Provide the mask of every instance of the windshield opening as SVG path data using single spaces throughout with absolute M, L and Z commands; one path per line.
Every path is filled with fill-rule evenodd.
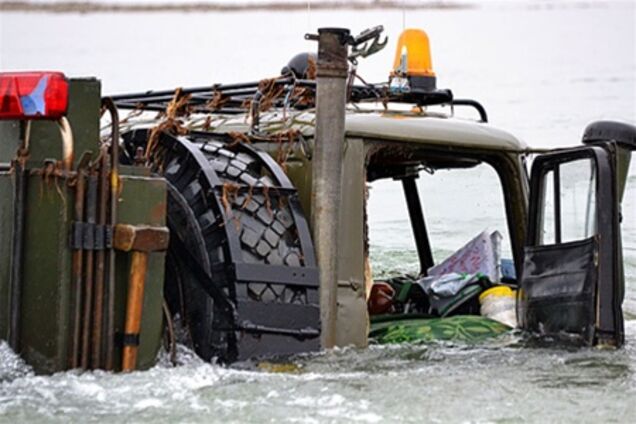
M 502 187 L 496 171 L 487 163 L 479 163 L 470 167 L 435 169 L 424 166 L 416 167 L 415 179 L 434 263 L 437 267 L 472 240 L 480 237 L 497 245 L 496 266 L 505 268 L 505 274 L 514 277 L 514 265 L 512 261 L 512 251 Z M 394 177 L 380 179 L 369 184 L 367 206 L 369 251 L 372 272 L 375 279 L 407 274 L 420 275 L 420 261 L 402 180 Z

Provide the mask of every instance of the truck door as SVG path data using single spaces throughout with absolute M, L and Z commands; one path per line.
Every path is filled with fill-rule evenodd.
M 598 145 L 551 152 L 536 158 L 532 166 L 528 234 L 525 247 L 523 268 L 518 300 L 518 316 L 521 327 L 540 336 L 563 339 L 587 346 L 598 345 L 621 346 L 624 340 L 622 304 L 623 286 L 620 245 L 619 210 L 614 143 L 605 143 Z

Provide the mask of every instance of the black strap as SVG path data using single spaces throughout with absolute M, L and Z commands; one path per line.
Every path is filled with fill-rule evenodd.
M 101 225 L 76 221 L 71 224 L 71 230 L 69 243 L 72 250 L 103 250 L 112 248 L 113 230 L 113 226 Z
M 139 346 L 140 342 L 140 336 L 137 332 L 137 334 L 126 333 L 122 335 L 122 345 L 125 346 Z

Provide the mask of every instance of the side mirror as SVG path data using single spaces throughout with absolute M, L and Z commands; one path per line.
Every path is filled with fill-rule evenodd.
M 597 121 L 590 124 L 585 128 L 582 139 L 582 143 L 586 145 L 592 145 L 602 143 L 613 142 L 617 145 L 616 154 L 616 169 L 619 197 L 621 203 L 624 194 L 631 160 L 632 151 L 636 150 L 636 126 L 627 123 L 615 121 Z
M 636 126 L 627 123 L 615 121 L 597 121 L 590 124 L 585 128 L 582 139 L 583 144 L 587 145 L 602 142 L 612 141 L 616 142 L 619 146 L 629 150 L 636 150 Z

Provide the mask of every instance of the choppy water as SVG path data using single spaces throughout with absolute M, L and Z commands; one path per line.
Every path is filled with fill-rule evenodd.
M 636 418 L 636 170 L 633 164 L 623 210 L 623 236 L 627 279 L 625 348 L 617 351 L 524 348 L 515 334 L 482 346 L 449 345 L 372 347 L 365 350 L 344 349 L 294 359 L 291 371 L 279 373 L 248 365 L 231 369 L 201 362 L 185 350 L 179 353 L 180 366 L 172 368 L 164 358 L 153 370 L 125 375 L 68 372 L 46 377 L 34 375 L 0 342 L 0 422 L 42 421 L 265 422 L 358 422 L 513 422 L 522 421 L 631 422 Z M 636 11 L 632 3 L 604 3 L 600 6 L 534 7 L 517 2 L 514 6 L 480 8 L 473 10 L 407 12 L 406 25 L 426 28 L 432 40 L 434 63 L 440 86 L 452 88 L 458 97 L 476 97 L 487 107 L 492 124 L 509 130 L 534 146 L 546 147 L 577 144 L 585 124 L 598 119 L 636 120 Z M 0 67 L 4 69 L 61 69 L 72 75 L 98 75 L 106 93 L 227 81 L 252 80 L 275 74 L 294 52 L 316 48 L 301 39 L 310 26 L 348 26 L 356 31 L 382 23 L 394 39 L 402 27 L 402 13 L 376 11 L 302 14 L 221 14 L 87 15 L 0 14 Z M 426 210 L 437 256 L 442 257 L 486 227 L 504 231 L 498 191 L 478 187 L 488 182 L 487 171 L 467 183 L 456 182 L 452 198 L 422 181 L 427 197 Z M 400 191 L 380 182 L 371 189 L 370 216 L 373 268 L 377 274 L 415 269 L 415 254 L 406 217 L 394 204 Z M 392 61 L 392 48 L 361 63 L 360 72 L 370 80 L 384 80 Z

